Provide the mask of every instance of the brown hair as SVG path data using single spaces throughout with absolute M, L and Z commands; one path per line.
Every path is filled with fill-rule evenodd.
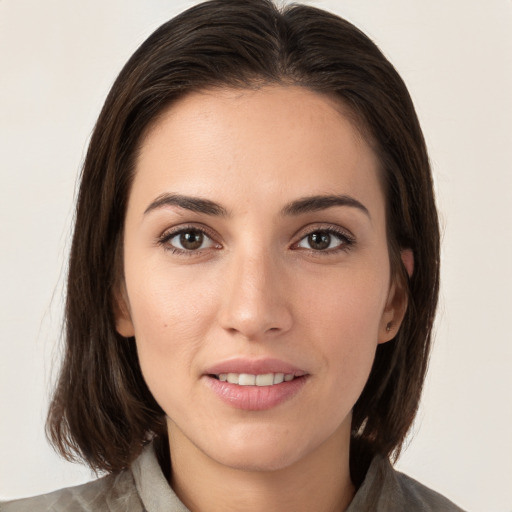
M 379 346 L 367 385 L 354 407 L 351 452 L 352 479 L 360 483 L 370 458 L 376 453 L 397 456 L 416 413 L 427 365 L 433 320 L 437 302 L 439 273 L 439 231 L 429 164 L 423 136 L 408 91 L 396 71 L 371 40 L 350 23 L 328 12 L 301 5 L 290 5 L 280 10 L 269 0 L 212 0 L 192 7 L 156 30 L 131 57 L 114 83 L 97 122 L 82 171 L 68 275 L 65 358 L 48 416 L 47 433 L 54 445 L 64 457 L 84 459 L 93 469 L 111 472 L 126 469 L 151 437 L 166 437 L 164 413 L 152 397 L 142 377 L 134 343 L 116 333 L 113 294 L 122 274 L 121 253 L 124 218 L 138 149 L 146 129 L 174 101 L 189 92 L 216 86 L 257 87 L 263 84 L 294 84 L 339 98 L 357 120 L 379 158 L 386 193 L 388 240 L 392 273 L 408 293 L 408 310 L 395 340 Z M 400 260 L 400 248 L 411 248 L 414 254 L 414 272 L 410 280 Z

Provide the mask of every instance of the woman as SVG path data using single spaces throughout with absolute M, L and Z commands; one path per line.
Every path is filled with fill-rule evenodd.
M 96 482 L 39 497 L 3 504 L 2 510 L 324 510 L 460 510 L 445 498 L 393 470 L 388 458 L 396 458 L 416 412 L 426 368 L 439 281 L 439 233 L 426 148 L 410 97 L 396 71 L 364 33 L 334 15 L 302 5 L 279 10 L 269 1 L 224 0 L 201 3 L 162 26 L 138 49 L 121 72 L 108 97 L 93 134 L 82 175 L 69 270 L 66 312 L 67 345 L 64 364 L 48 417 L 48 435 L 64 457 L 82 459 L 94 469 L 110 473 Z

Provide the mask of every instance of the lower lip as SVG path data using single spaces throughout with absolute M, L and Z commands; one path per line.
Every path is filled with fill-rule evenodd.
M 252 411 L 259 411 L 271 409 L 292 398 L 300 391 L 306 382 L 308 376 L 297 377 L 290 381 L 285 381 L 281 383 L 270 386 L 242 386 L 218 380 L 209 376 L 205 376 L 207 384 L 220 399 L 229 405 L 237 409 Z

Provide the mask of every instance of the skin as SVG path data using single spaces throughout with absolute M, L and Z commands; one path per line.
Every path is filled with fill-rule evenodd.
M 351 412 L 367 380 L 378 344 L 394 338 L 406 308 L 402 293 L 391 283 L 385 219 L 385 200 L 379 179 L 377 158 L 335 100 L 298 86 L 268 86 L 255 90 L 219 89 L 189 94 L 164 113 L 145 136 L 139 155 L 125 223 L 123 289 L 119 291 L 117 329 L 124 336 L 135 336 L 141 367 L 149 388 L 168 417 L 172 467 L 171 485 L 191 510 L 318 510 L 344 510 L 355 494 L 348 468 Z M 219 399 L 206 384 L 205 369 L 212 364 L 239 356 L 251 359 L 273 357 L 308 372 L 306 383 L 294 397 L 266 411 L 237 410 Z M 368 211 L 347 204 L 288 216 L 281 212 L 289 203 L 311 195 L 345 195 L 359 201 Z M 178 194 L 212 200 L 228 212 L 223 216 L 195 212 L 172 204 L 147 208 L 163 194 Z M 180 236 L 168 234 L 179 228 L 207 230 L 199 250 L 172 251 L 180 247 Z M 331 234 L 327 250 L 311 244 L 310 233 L 324 234 L 333 228 L 342 235 Z

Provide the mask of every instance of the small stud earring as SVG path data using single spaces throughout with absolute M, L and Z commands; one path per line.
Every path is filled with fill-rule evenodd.
M 390 321 L 386 326 L 386 331 L 389 332 L 390 332 L 392 328 L 392 324 Z

